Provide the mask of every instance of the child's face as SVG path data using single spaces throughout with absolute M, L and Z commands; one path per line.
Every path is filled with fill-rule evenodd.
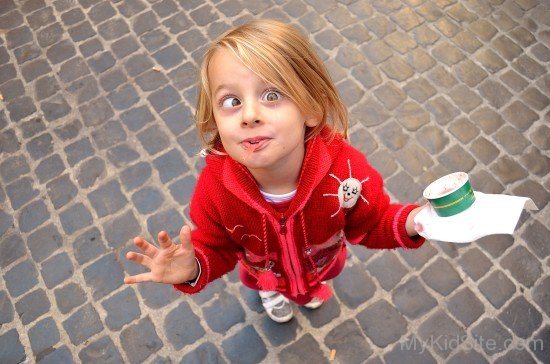
M 215 122 L 225 151 L 233 158 L 246 166 L 253 173 L 276 173 L 283 168 L 295 168 L 300 169 L 305 150 L 304 139 L 306 126 L 314 126 L 318 123 L 315 118 L 306 118 L 292 101 L 264 81 L 242 63 L 230 50 L 223 48 L 215 52 L 210 62 L 208 70 Z

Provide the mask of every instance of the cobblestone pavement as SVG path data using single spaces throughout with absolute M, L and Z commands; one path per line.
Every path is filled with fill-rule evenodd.
M 549 190 L 550 4 L 545 0 L 303 0 L 179 0 L 0 0 L 0 8 L 0 290 L 0 363 L 140 362 L 159 363 L 330 363 L 332 349 L 337 363 L 550 363 Z M 154 236 L 159 229 L 167 229 L 173 237 L 188 217 L 188 202 L 202 164 L 193 123 L 196 68 L 207 43 L 229 27 L 257 17 L 280 19 L 298 26 L 311 36 L 351 111 L 351 140 L 384 175 L 391 198 L 400 201 L 420 201 L 422 188 L 437 177 L 458 170 L 469 172 L 475 189 L 486 192 L 531 196 L 541 210 L 522 214 L 515 236 L 489 236 L 471 244 L 457 245 L 431 241 L 418 251 L 373 251 L 351 248 L 345 272 L 332 283 L 336 297 L 314 312 L 295 307 L 296 318 L 282 326 L 267 320 L 256 293 L 242 287 L 235 272 L 217 281 L 197 296 L 184 296 L 163 285 L 124 286 L 123 277 L 141 270 L 124 259 L 134 235 Z

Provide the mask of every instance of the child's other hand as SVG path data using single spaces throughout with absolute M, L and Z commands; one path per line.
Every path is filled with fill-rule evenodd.
M 180 232 L 180 236 L 181 244 L 175 245 L 165 231 L 161 231 L 158 235 L 159 248 L 140 237 L 134 238 L 134 243 L 144 254 L 133 252 L 128 252 L 126 256 L 128 260 L 138 263 L 148 268 L 149 272 L 126 277 L 123 282 L 127 284 L 146 282 L 154 282 L 172 284 L 178 284 L 195 279 L 198 274 L 198 266 L 195 257 L 194 248 L 191 242 L 191 235 L 189 226 L 184 226 Z

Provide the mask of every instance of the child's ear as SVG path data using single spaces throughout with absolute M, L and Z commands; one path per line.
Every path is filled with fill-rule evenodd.
M 306 116 L 305 123 L 306 126 L 309 127 L 316 127 L 320 122 L 320 117 L 318 116 Z

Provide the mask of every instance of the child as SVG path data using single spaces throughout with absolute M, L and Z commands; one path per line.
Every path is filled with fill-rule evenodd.
M 126 257 L 149 268 L 150 272 L 124 278 L 126 283 L 152 281 L 172 284 L 185 293 L 196 293 L 214 280 L 231 271 L 240 262 L 240 278 L 247 287 L 258 290 L 267 313 L 275 322 L 287 322 L 293 315 L 289 301 L 315 309 L 332 294 L 326 281 L 338 275 L 344 267 L 347 243 L 378 249 L 417 248 L 425 241 L 415 232 L 413 220 L 420 206 L 390 204 L 381 177 L 368 163 L 365 157 L 345 141 L 347 133 L 347 112 L 325 68 L 304 36 L 292 27 L 275 21 L 256 20 L 230 30 L 217 39 L 206 53 L 201 67 L 196 124 L 206 148 L 206 166 L 200 174 L 190 206 L 190 216 L 196 228 L 192 231 L 185 225 L 180 232 L 181 245 L 175 245 L 164 231 L 158 234 L 160 249 L 136 236 L 134 243 L 144 254 L 129 252 Z

